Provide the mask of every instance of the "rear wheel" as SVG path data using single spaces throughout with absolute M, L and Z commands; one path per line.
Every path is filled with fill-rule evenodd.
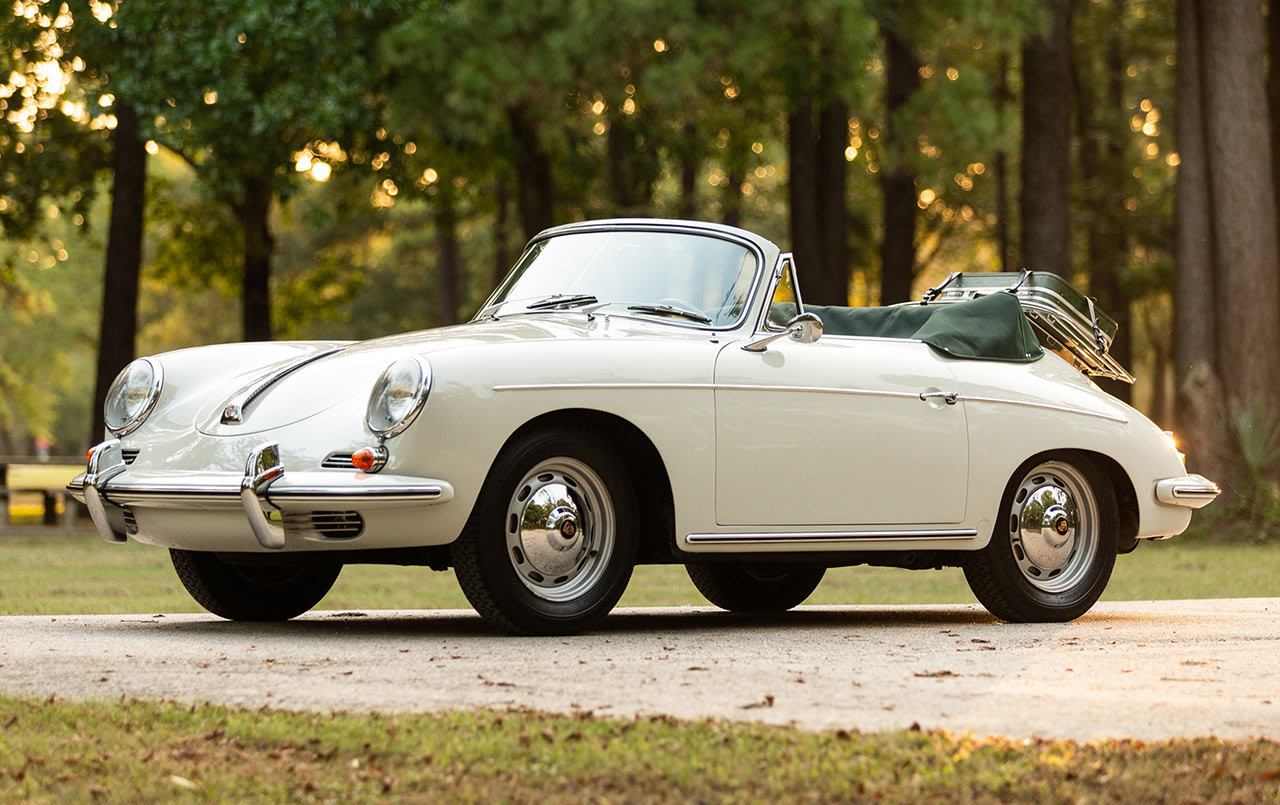
M 342 568 L 340 563 L 327 563 L 288 565 L 236 563 L 224 560 L 214 553 L 171 549 L 171 560 L 181 582 L 194 599 L 211 613 L 230 620 L 245 621 L 284 621 L 304 613 L 320 602 L 335 582 Z
M 700 593 L 711 603 L 723 609 L 735 612 L 779 612 L 791 609 L 806 600 L 822 580 L 826 568 L 820 565 L 790 564 L 769 565 L 761 564 L 734 563 L 730 564 L 686 564 L 687 573 Z
M 597 436 L 567 429 L 530 434 L 501 453 L 485 483 L 467 531 L 452 547 L 451 556 L 459 583 L 472 606 L 487 620 L 508 631 L 527 634 L 565 634 L 582 631 L 603 618 L 615 606 L 630 578 L 637 551 L 635 499 L 628 473 L 611 447 Z
M 1105 590 L 1116 559 L 1119 527 L 1118 508 L 1113 486 L 1086 456 L 1072 452 L 1036 458 L 1024 464 L 1009 482 L 990 545 L 973 555 L 963 570 L 976 598 L 994 615 L 1010 622 L 1059 622 L 1072 620 L 1089 610 Z

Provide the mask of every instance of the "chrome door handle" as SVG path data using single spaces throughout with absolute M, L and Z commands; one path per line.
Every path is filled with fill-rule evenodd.
M 926 401 L 933 398 L 942 398 L 947 405 L 955 405 L 958 400 L 958 393 L 954 392 L 940 391 L 935 391 L 931 392 L 923 392 L 919 394 L 920 401 Z

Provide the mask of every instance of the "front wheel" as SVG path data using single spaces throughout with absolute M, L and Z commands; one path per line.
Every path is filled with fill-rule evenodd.
M 543 635 L 566 634 L 582 631 L 603 618 L 618 601 L 629 581 L 637 552 L 636 512 L 630 477 L 614 450 L 598 436 L 569 430 L 554 430 L 531 434 L 514 443 L 499 456 L 481 492 L 472 520 L 450 552 L 460 586 L 473 607 L 488 621 L 510 632 Z
M 283 621 L 301 615 L 319 603 L 332 587 L 342 568 L 341 563 L 331 562 L 290 565 L 236 563 L 224 560 L 214 553 L 171 549 L 171 560 L 181 582 L 194 599 L 211 613 L 230 620 L 243 621 Z
M 1085 455 L 1069 452 L 1033 459 L 1018 469 L 1008 485 L 989 546 L 975 553 L 964 566 L 965 576 L 977 599 L 994 615 L 1009 622 L 1066 622 L 1086 613 L 1098 599 L 1108 583 L 1117 553 L 1119 525 L 1117 500 L 1113 486 Z
M 758 613 L 786 611 L 802 603 L 816 588 L 824 576 L 826 568 L 820 565 L 794 564 L 769 565 L 742 563 L 724 564 L 686 564 L 686 571 L 697 589 L 710 603 L 729 611 Z

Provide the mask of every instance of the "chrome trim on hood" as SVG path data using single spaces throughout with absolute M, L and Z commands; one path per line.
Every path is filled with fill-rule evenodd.
M 225 425 L 237 425 L 243 422 L 245 411 L 251 402 L 282 378 L 307 365 L 346 349 L 344 345 L 317 352 L 295 361 L 291 362 L 240 390 L 228 400 L 222 411 L 220 422 Z

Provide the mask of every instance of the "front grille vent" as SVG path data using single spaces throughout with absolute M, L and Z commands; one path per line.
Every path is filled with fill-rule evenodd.
M 139 531 L 135 515 L 132 509 L 126 506 L 121 508 L 127 534 L 132 535 L 136 535 Z
M 336 452 L 328 455 L 322 462 L 321 467 L 327 469 L 344 469 L 349 470 L 354 469 L 352 458 L 353 454 L 349 452 L 344 453 Z
M 358 512 L 316 511 L 312 512 L 296 512 L 286 513 L 283 517 L 283 523 L 287 533 L 293 536 L 304 538 L 334 540 L 350 540 L 360 536 L 364 529 L 364 520 Z
M 126 465 L 132 465 L 138 457 L 140 453 L 140 449 L 136 448 L 126 448 L 121 450 L 123 460 Z

